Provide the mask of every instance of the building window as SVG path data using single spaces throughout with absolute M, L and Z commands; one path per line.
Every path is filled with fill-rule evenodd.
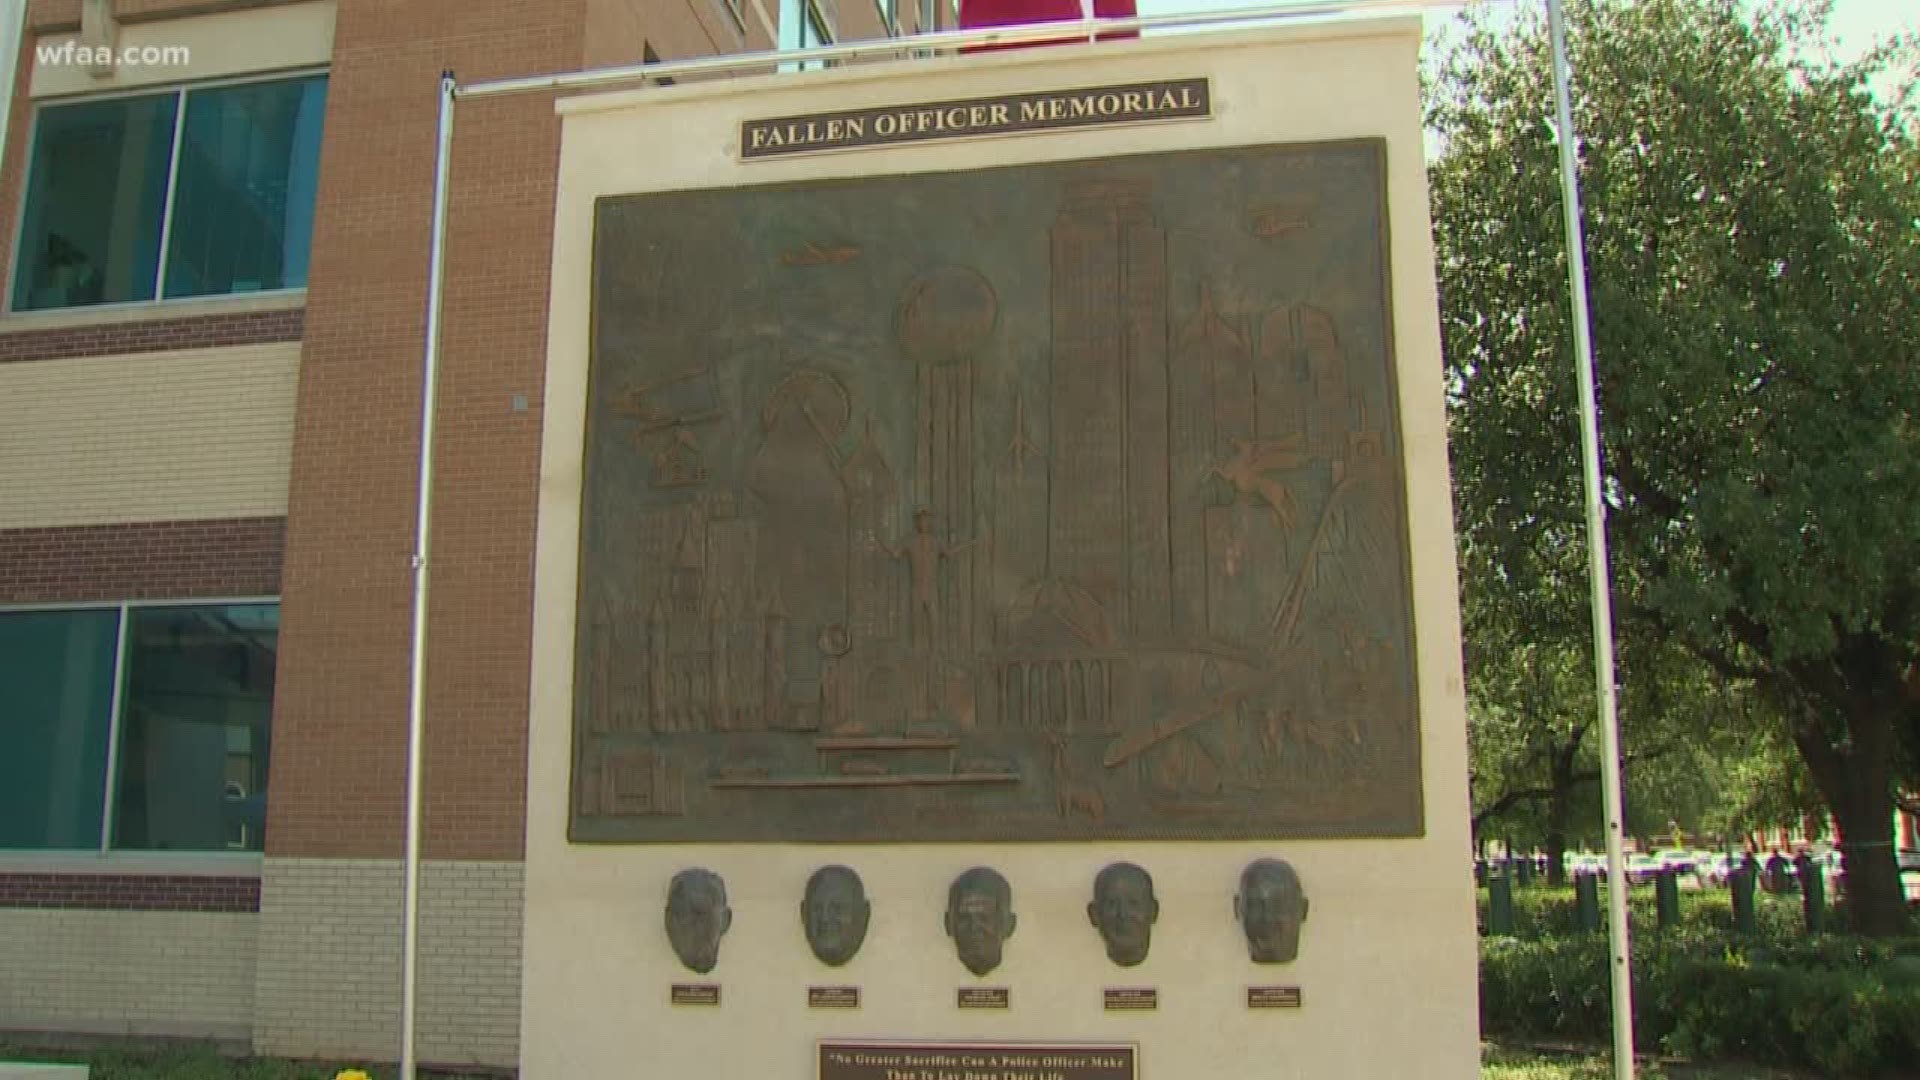
M 198 851 L 262 851 L 279 610 L 275 603 L 145 605 L 77 610 L 0 612 L 0 849 L 56 850 L 103 849 Z
M 108 611 L 0 613 L 0 778 L 0 849 L 71 849 L 99 847 L 102 835 L 110 706 L 115 676 L 119 612 Z
M 900 32 L 898 9 L 898 0 L 876 0 L 882 26 L 888 36 L 899 36 Z
M 12 306 L 19 311 L 300 288 L 306 284 L 327 78 L 317 75 L 46 105 L 37 112 Z
M 801 23 L 801 31 L 800 48 L 808 48 L 832 44 L 833 38 L 817 5 L 807 1 L 803 6 L 803 17 Z M 815 70 L 829 66 L 828 61 L 813 61 L 801 64 L 801 70 Z

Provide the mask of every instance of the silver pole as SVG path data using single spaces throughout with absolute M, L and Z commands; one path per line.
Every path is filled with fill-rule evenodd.
M 413 612 L 406 792 L 407 825 L 404 858 L 402 989 L 402 1050 L 400 1080 L 414 1080 L 416 1073 L 415 1046 L 416 1042 L 418 931 L 422 802 L 422 759 L 425 704 L 425 674 L 429 580 L 430 516 L 449 171 L 456 81 L 450 70 L 441 76 L 429 271 L 419 450 L 416 541 L 412 562 L 415 580 Z
M 1581 421 L 1596 685 L 1603 750 L 1602 774 L 1608 865 L 1608 894 L 1614 1046 L 1614 1072 L 1617 1080 L 1631 1080 L 1634 1074 L 1632 997 L 1627 883 L 1624 864 L 1620 737 L 1616 704 L 1609 565 L 1601 487 L 1601 469 L 1595 377 L 1577 169 L 1577 139 L 1572 116 L 1562 0 L 1547 0 L 1556 98 L 1558 142 L 1578 378 L 1582 398 Z

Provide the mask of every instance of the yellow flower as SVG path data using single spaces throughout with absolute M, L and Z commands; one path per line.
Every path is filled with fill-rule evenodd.
M 333 1080 L 371 1080 L 369 1074 L 362 1070 L 356 1069 L 345 1069 L 336 1074 Z

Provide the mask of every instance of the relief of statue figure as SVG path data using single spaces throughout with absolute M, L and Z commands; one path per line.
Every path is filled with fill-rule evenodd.
M 1013 934 L 1016 919 L 1011 907 L 1011 890 L 1006 878 L 990 868 L 976 867 L 961 874 L 951 885 L 945 920 L 946 932 L 953 938 L 962 963 L 976 976 L 984 976 L 1000 965 L 1005 940 Z
M 858 873 L 847 867 L 835 865 L 820 868 L 808 879 L 801 906 L 801 917 L 807 941 L 815 956 L 824 963 L 834 967 L 844 965 L 855 955 L 863 943 L 869 924 L 871 908 Z
M 1120 966 L 1129 967 L 1137 965 L 1145 959 L 1149 951 L 1152 928 L 1159 911 L 1150 876 L 1143 868 L 1131 863 L 1113 863 L 1102 869 L 1095 878 L 1093 898 L 1087 907 L 1088 917 L 1103 939 L 1109 959 Z
M 911 639 L 916 646 L 924 649 L 936 646 L 940 624 L 939 597 L 939 570 L 941 561 L 956 555 L 973 546 L 976 541 L 971 539 L 945 547 L 933 533 L 933 512 L 922 506 L 914 513 L 914 533 L 901 548 L 882 547 L 886 554 L 897 561 L 904 558 L 908 562 L 911 586 L 911 616 L 909 624 Z
M 731 919 L 724 884 L 719 875 L 704 869 L 689 869 L 677 873 L 670 883 L 665 918 L 667 935 L 676 955 L 687 968 L 702 974 L 711 971 L 718 962 L 720 941 L 730 926 Z
M 1308 905 L 1298 874 L 1291 865 L 1283 860 L 1264 858 L 1249 864 L 1241 874 L 1239 891 L 1234 900 L 1234 910 L 1246 933 L 1251 959 L 1257 963 L 1286 963 L 1296 959 L 1302 925 L 1307 915 Z

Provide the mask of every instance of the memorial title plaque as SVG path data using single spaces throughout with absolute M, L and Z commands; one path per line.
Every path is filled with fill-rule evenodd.
M 822 1042 L 818 1048 L 817 1080 L 1137 1080 L 1136 1047 L 1124 1044 L 1102 1045 L 973 1044 L 947 1043 L 912 1044 Z
M 1252 1009 L 1296 1009 L 1302 1006 L 1302 992 L 1299 986 L 1256 986 L 1247 988 L 1247 1008 Z
M 594 308 L 576 638 L 571 838 L 581 842 L 1264 838 L 1419 835 L 1422 807 L 1403 473 L 1388 307 L 1382 145 L 1354 142 L 1171 153 L 1043 165 L 608 198 L 596 207 Z
M 1205 118 L 1211 114 L 1210 84 L 1205 77 L 888 106 L 743 121 L 739 154 L 744 161 L 803 153 L 905 144 L 952 138 L 1029 133 L 1150 121 Z

